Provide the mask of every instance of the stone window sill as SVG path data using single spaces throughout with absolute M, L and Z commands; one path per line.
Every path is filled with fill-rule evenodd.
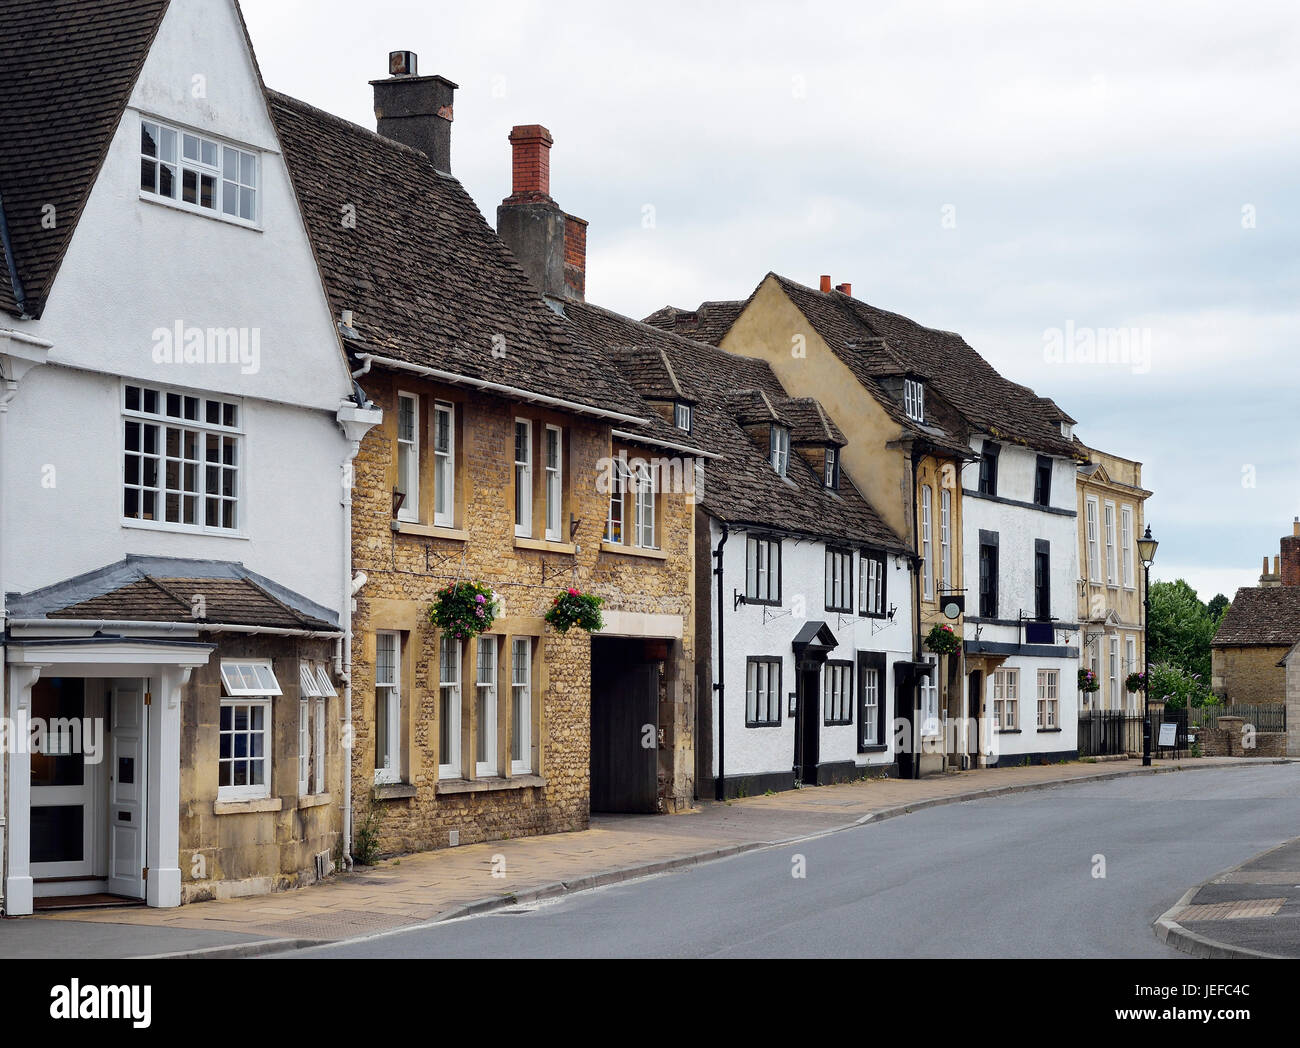
M 378 801 L 409 799 L 417 796 L 418 790 L 413 784 L 385 784 L 374 786 L 374 799 Z
M 214 806 L 214 814 L 218 816 L 241 814 L 281 812 L 283 808 L 282 798 L 277 797 L 263 799 L 236 801 L 215 801 Z
M 668 560 L 668 554 L 662 550 L 649 549 L 606 542 L 601 542 L 601 551 L 605 553 L 653 560 L 664 561 Z
M 325 794 L 302 796 L 298 798 L 297 807 L 301 810 L 328 805 L 332 800 L 332 795 L 326 792 Z
M 546 787 L 546 778 L 535 775 L 526 775 L 509 778 L 492 778 L 471 780 L 457 779 L 441 781 L 437 784 L 437 794 L 441 796 L 506 791 Z
M 520 537 L 516 537 L 514 544 L 517 549 L 554 553 L 562 555 L 576 555 L 576 544 Z
M 400 521 L 394 521 L 394 531 L 400 534 L 415 537 L 442 539 L 455 542 L 467 543 L 471 537 L 467 531 L 457 529 Z

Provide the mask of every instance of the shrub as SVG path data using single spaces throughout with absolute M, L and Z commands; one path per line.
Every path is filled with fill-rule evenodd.
M 576 589 L 570 589 L 555 598 L 551 608 L 545 616 L 545 621 L 562 634 L 566 634 L 575 627 L 594 634 L 605 627 L 600 609 L 604 602 L 603 598 L 594 595 L 581 593 Z
M 441 632 L 452 635 L 458 640 L 473 639 L 491 628 L 499 610 L 499 602 L 490 588 L 481 583 L 462 582 L 454 584 L 440 591 L 434 603 L 429 610 L 429 621 Z

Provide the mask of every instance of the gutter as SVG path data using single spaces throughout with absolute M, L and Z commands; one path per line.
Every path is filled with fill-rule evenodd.
M 340 639 L 345 635 L 339 630 L 319 631 L 226 624 L 210 624 L 195 622 L 158 622 L 115 620 L 79 620 L 38 618 L 34 619 L 12 619 L 8 624 L 10 628 L 35 628 L 46 629 L 54 627 L 101 632 L 107 629 L 120 630 L 124 629 L 171 633 L 186 631 L 201 633 L 259 634 L 310 639 Z M 9 643 L 21 643 L 23 638 L 7 637 Z
M 621 430 L 611 430 L 612 438 L 632 443 L 640 443 L 680 452 L 697 458 L 715 460 L 723 460 L 724 456 L 637 433 Z
M 714 572 L 717 578 L 718 655 L 717 662 L 717 679 L 713 686 L 718 712 L 718 772 L 715 782 L 715 796 L 717 801 L 725 800 L 725 628 L 725 612 L 724 550 L 729 538 L 730 532 L 728 524 L 722 521 L 722 539 L 713 555 L 717 562 Z
M 648 425 L 647 419 L 535 393 L 520 388 L 483 380 L 367 353 L 358 355 L 357 359 L 369 366 L 375 364 L 416 374 L 428 378 L 503 396 L 531 404 L 537 404 L 575 414 L 607 419 L 632 425 Z

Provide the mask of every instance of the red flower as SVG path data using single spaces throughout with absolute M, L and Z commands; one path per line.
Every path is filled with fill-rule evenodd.
M 568 592 L 570 596 L 575 597 L 580 596 L 579 590 L 571 588 Z

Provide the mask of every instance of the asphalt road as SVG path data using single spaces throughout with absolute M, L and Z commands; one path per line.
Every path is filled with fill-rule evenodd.
M 1154 938 L 1150 925 L 1189 888 L 1300 833 L 1300 765 L 1163 774 L 1071 786 L 936 808 L 804 842 L 562 898 L 558 901 L 287 955 L 306 958 L 953 957 L 1183 957 Z

